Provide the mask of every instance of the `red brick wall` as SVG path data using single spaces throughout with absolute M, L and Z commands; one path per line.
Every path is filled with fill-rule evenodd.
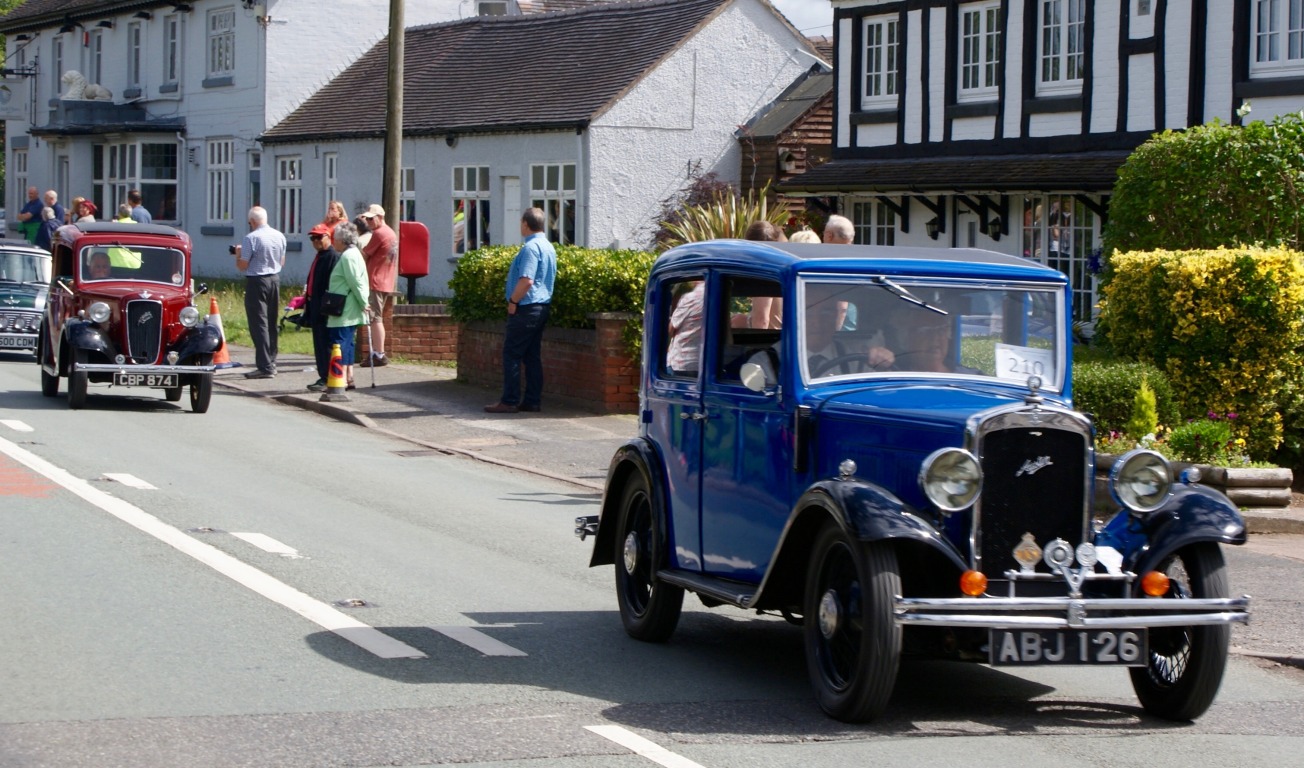
M 387 307 L 385 319 L 387 354 L 404 358 L 427 361 L 456 361 L 458 352 L 458 323 L 448 314 L 445 306 L 436 304 L 405 305 Z M 360 325 L 356 339 L 356 359 L 365 360 L 370 351 L 367 341 L 367 328 Z

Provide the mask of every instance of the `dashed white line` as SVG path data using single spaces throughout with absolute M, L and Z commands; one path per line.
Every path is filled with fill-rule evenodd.
M 282 556 L 291 559 L 302 559 L 303 557 L 298 551 L 264 534 L 247 532 L 234 532 L 230 534 L 266 552 Z
M 14 431 L 21 432 L 32 432 L 35 430 L 32 427 L 21 421 L 17 420 L 9 420 L 0 420 L 0 423 Z
M 486 656 L 498 656 L 521 657 L 529 655 L 479 631 L 477 628 L 465 626 L 433 626 L 431 629 L 450 638 L 479 651 Z
M 129 503 L 95 488 L 86 481 L 0 437 L 0 451 L 91 504 L 201 562 L 240 584 L 351 642 L 381 658 L 426 658 L 426 654 L 379 631 L 205 543 L 199 541 Z
M 704 768 L 697 763 L 663 748 L 653 742 L 619 726 L 611 725 L 602 725 L 598 726 L 584 726 L 585 729 L 610 740 L 651 761 L 668 768 Z
M 103 473 L 102 478 L 112 481 L 134 488 L 144 490 L 158 490 L 155 486 L 133 475 L 125 473 Z

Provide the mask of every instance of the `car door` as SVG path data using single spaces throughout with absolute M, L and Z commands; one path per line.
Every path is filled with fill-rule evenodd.
M 716 322 L 706 346 L 712 362 L 705 378 L 702 402 L 702 442 L 701 538 L 703 570 L 713 575 L 754 583 L 760 582 L 788 517 L 792 483 L 791 396 L 776 385 L 756 393 L 743 385 L 739 372 L 744 363 L 765 358 L 778 364 L 778 382 L 788 381 L 777 353 L 782 331 L 763 319 L 767 313 L 751 312 L 755 304 L 783 298 L 779 279 L 723 274 L 717 279 L 718 300 Z

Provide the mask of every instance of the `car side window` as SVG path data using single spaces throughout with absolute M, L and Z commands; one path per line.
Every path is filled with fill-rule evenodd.
M 705 308 L 705 279 L 700 277 L 667 281 L 664 294 L 669 299 L 660 302 L 658 317 L 659 326 L 664 329 L 659 370 L 661 376 L 669 378 L 697 379 L 699 373 L 704 336 Z
M 777 361 L 781 330 L 766 323 L 755 322 L 760 317 L 769 317 L 769 309 L 781 303 L 782 291 L 780 283 L 774 280 L 737 276 L 731 276 L 724 279 L 724 291 L 720 308 L 721 316 L 715 330 L 719 337 L 715 346 L 718 356 L 715 367 L 716 380 L 725 383 L 741 383 L 740 368 L 754 355 L 761 353 L 770 360 Z

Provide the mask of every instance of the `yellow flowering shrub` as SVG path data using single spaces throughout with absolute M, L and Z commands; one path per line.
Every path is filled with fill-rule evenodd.
M 1112 278 L 1103 290 L 1102 324 L 1115 351 L 1124 356 L 1153 363 L 1167 374 L 1184 418 L 1204 417 L 1209 412 L 1239 414 L 1234 428 L 1254 459 L 1269 458 L 1282 442 L 1285 432 L 1304 430 L 1301 418 L 1295 377 L 1299 377 L 1304 357 L 1304 254 L 1286 249 L 1243 247 L 1193 251 L 1156 251 L 1116 254 L 1111 258 Z

